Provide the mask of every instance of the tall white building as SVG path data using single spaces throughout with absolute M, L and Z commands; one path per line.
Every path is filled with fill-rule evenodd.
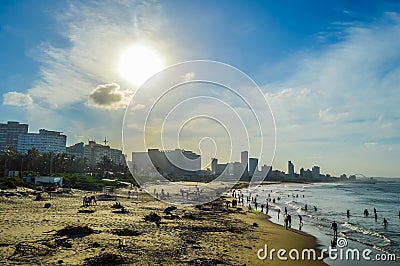
M 35 148 L 41 153 L 53 152 L 56 153 L 66 153 L 66 144 L 67 136 L 60 133 L 63 132 L 45 130 L 40 128 L 39 133 L 30 133 L 20 134 L 18 137 L 17 151 L 21 153 L 27 153 L 28 150 Z
M 88 163 L 92 168 L 96 166 L 96 164 L 102 161 L 105 156 L 109 158 L 115 164 L 125 164 L 125 156 L 123 155 L 121 150 L 110 148 L 110 146 L 106 145 L 99 144 L 94 141 L 89 141 L 87 145 L 84 146 L 84 151 L 83 156 L 88 159 Z
M 126 164 L 126 158 L 124 154 L 122 154 L 122 151 L 118 149 L 110 148 L 110 158 L 113 162 L 113 163 L 118 165 L 122 165 Z

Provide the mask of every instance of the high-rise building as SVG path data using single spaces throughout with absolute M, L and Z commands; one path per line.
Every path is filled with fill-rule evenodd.
M 157 171 L 154 166 L 150 159 L 149 154 L 148 152 L 132 152 L 132 170 L 134 175 L 137 176 L 154 176 L 158 172 Z
M 84 156 L 84 142 L 80 142 L 68 147 L 66 147 L 66 154 L 70 156 L 72 156 L 79 157 L 79 158 Z
M 256 158 L 249 158 L 249 176 L 252 177 L 258 170 L 258 159 Z
M 248 151 L 242 151 L 241 154 L 241 163 L 244 170 L 242 176 L 243 178 L 247 178 L 248 176 Z
M 313 166 L 312 169 L 312 178 L 315 179 L 319 179 L 320 177 L 320 167 L 318 166 Z
M 240 162 L 232 162 L 234 163 L 229 163 L 227 164 L 228 170 L 229 175 L 234 179 L 232 180 L 238 180 L 241 176 L 242 178 L 243 172 L 243 164 Z
M 19 122 L 9 121 L 8 120 L 7 124 L 0 123 L 0 151 L 7 149 L 8 147 L 12 147 L 16 149 L 17 149 L 18 145 L 18 136 L 22 134 L 27 134 L 28 132 L 28 124 L 20 124 Z
M 17 151 L 21 153 L 27 153 L 28 150 L 35 148 L 41 153 L 53 152 L 56 153 L 66 153 L 66 144 L 67 136 L 60 133 L 63 132 L 45 130 L 40 128 L 39 133 L 30 133 L 20 134 L 18 137 Z
M 123 155 L 121 150 L 110 148 L 110 146 L 106 145 L 99 144 L 94 141 L 89 141 L 87 145 L 84 146 L 84 157 L 87 158 L 89 166 L 93 169 L 96 165 L 96 164 L 102 161 L 104 157 L 108 157 L 115 164 L 125 164 L 125 156 Z
M 110 158 L 114 164 L 119 165 L 125 165 L 126 163 L 126 159 L 125 155 L 122 154 L 122 150 L 111 148 L 110 149 Z
M 201 156 L 191 151 L 182 150 L 178 149 L 161 151 L 157 149 L 148 149 L 148 155 L 154 167 L 160 174 L 164 176 L 183 177 L 188 177 L 197 176 L 201 170 Z
M 216 174 L 219 175 L 229 175 L 229 172 L 227 168 L 228 168 L 228 164 L 224 163 L 226 164 L 217 164 L 216 170 Z
M 212 174 L 215 174 L 213 175 L 217 174 L 218 159 L 216 158 L 212 158 L 211 164 L 211 168 Z
M 294 164 L 290 161 L 288 161 L 288 176 L 290 177 L 294 177 Z

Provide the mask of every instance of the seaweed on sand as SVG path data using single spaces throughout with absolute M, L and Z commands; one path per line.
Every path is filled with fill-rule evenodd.
M 61 237 L 62 236 L 69 236 L 67 237 L 76 236 L 84 236 L 89 235 L 93 233 L 97 233 L 98 232 L 92 229 L 87 226 L 68 226 L 64 228 L 57 231 L 58 232 L 54 235 Z
M 142 234 L 142 232 L 135 230 L 133 230 L 128 228 L 124 228 L 122 229 L 115 229 L 111 230 L 111 233 L 120 236 L 138 236 Z
M 111 253 L 104 253 L 97 256 L 90 258 L 86 258 L 84 264 L 85 265 L 89 266 L 102 265 L 115 265 L 128 264 L 129 262 L 129 260 L 125 258 L 120 255 Z

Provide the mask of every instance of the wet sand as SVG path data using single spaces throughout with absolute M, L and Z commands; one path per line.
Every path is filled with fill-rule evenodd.
M 34 195 L 20 196 L 0 195 L 0 264 L 5 265 L 326 265 L 321 261 L 305 260 L 295 261 L 291 260 L 285 261 L 278 260 L 275 252 L 273 261 L 258 259 L 257 252 L 267 244 L 269 249 L 289 249 L 317 248 L 316 240 L 311 236 L 296 230 L 286 230 L 281 226 L 269 222 L 264 214 L 249 212 L 243 207 L 226 209 L 223 201 L 213 205 L 206 205 L 201 209 L 193 207 L 180 207 L 172 212 L 180 218 L 171 219 L 162 212 L 169 204 L 154 199 L 145 193 L 139 193 L 138 199 L 127 199 L 126 190 L 120 191 L 118 201 L 130 212 L 126 213 L 114 213 L 111 207 L 115 202 L 111 201 L 98 201 L 95 206 L 82 207 L 82 197 L 94 193 L 74 190 L 72 194 L 55 194 L 50 198 L 46 193 L 42 201 L 34 201 Z M 153 212 L 162 217 L 160 227 L 154 222 L 145 221 L 144 217 Z M 78 210 L 90 210 L 94 213 L 79 213 Z M 50 208 L 44 208 L 45 203 L 51 203 Z

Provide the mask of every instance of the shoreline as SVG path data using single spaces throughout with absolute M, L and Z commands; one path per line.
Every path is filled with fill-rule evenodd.
M 170 204 L 156 200 L 145 192 L 140 192 L 138 199 L 128 199 L 124 190 L 118 190 L 118 194 L 123 195 L 117 199 L 129 213 L 115 213 L 111 207 L 114 201 L 98 201 L 96 205 L 82 208 L 82 199 L 84 195 L 96 195 L 96 193 L 74 190 L 73 194 L 53 194 L 51 199 L 45 193 L 43 201 L 34 201 L 34 196 L 0 196 L 0 263 L 7 265 L 11 264 L 24 265 L 40 264 L 59 265 L 95 265 L 95 261 L 100 258 L 104 261 L 108 258 L 112 258 L 112 262 L 124 265 L 152 265 L 156 264 L 171 265 L 287 265 L 291 264 L 302 265 L 327 265 L 322 261 L 294 260 L 282 261 L 276 257 L 272 260 L 259 260 L 256 253 L 267 244 L 269 249 L 318 248 L 317 240 L 312 236 L 296 230 L 286 230 L 268 220 L 268 215 L 250 212 L 244 207 L 226 210 L 223 199 L 217 204 L 205 204 L 202 208 L 188 207 L 179 207 L 173 213 L 180 219 L 172 219 L 162 211 Z M 82 229 L 89 228 L 84 234 L 60 236 L 61 232 L 71 226 Z M 153 212 L 162 217 L 159 229 L 155 222 L 146 222 L 143 218 Z M 92 213 L 79 213 L 80 210 L 92 210 Z M 44 208 L 45 203 L 51 203 L 50 208 Z

